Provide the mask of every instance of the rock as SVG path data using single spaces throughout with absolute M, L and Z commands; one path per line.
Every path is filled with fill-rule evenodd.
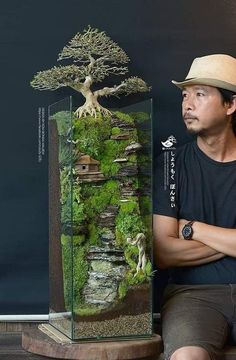
M 134 124 L 123 121 L 121 119 L 114 117 L 112 117 L 111 122 L 111 127 L 117 127 L 121 129 L 131 130 L 135 129 L 135 125 Z
M 91 305 L 95 305 L 102 309 L 106 309 L 113 304 L 117 296 L 118 289 L 120 281 L 123 279 L 128 268 L 124 256 L 123 251 L 115 248 L 110 249 L 98 247 L 91 247 L 88 253 L 87 258 L 90 262 L 90 266 L 89 277 L 86 285 L 84 288 L 83 293 L 84 299 L 86 303 Z
M 114 254 L 112 253 L 122 254 L 123 252 L 123 250 L 115 248 L 111 249 L 105 249 L 101 247 L 93 246 L 91 246 L 88 253 L 110 253 Z
M 95 277 L 92 274 L 89 278 L 88 282 L 84 289 L 83 293 L 84 297 L 86 303 L 95 305 L 99 305 L 104 308 L 108 306 L 113 303 L 117 295 L 118 284 L 116 280 L 113 279 L 108 276 Z
M 123 197 L 128 196 L 126 197 L 133 196 L 138 196 L 139 194 L 139 193 L 138 189 L 126 188 L 125 187 L 121 189 L 121 196 L 125 196 Z
M 126 158 L 120 158 L 116 159 L 112 162 L 115 163 L 123 163 L 128 161 L 128 159 Z
M 125 259 L 123 251 L 115 248 L 107 248 L 91 247 L 88 253 L 87 258 L 89 260 L 101 260 L 106 261 L 119 263 L 120 262 L 124 262 L 125 264 Z
M 88 173 L 78 175 L 76 179 L 77 182 L 79 183 L 90 182 L 88 183 L 94 182 L 105 181 L 106 179 L 103 174 L 102 172 L 86 172 Z
M 119 180 L 120 177 L 131 176 L 136 176 L 138 173 L 138 169 L 136 164 L 134 165 L 125 166 L 120 169 L 119 170 L 116 176 Z
M 127 181 L 123 183 L 121 183 L 121 196 L 129 196 L 127 197 L 132 196 L 138 196 L 139 194 L 139 190 L 132 187 L 133 183 L 131 179 L 131 181 Z
M 130 145 L 128 145 L 125 149 L 125 153 L 128 155 L 134 153 L 138 151 L 142 148 L 142 145 L 139 143 L 135 142 L 131 142 Z
M 115 220 L 118 210 L 118 206 L 109 205 L 104 212 L 101 213 L 99 217 L 98 224 L 101 227 L 115 227 Z
M 87 260 L 99 260 L 106 261 L 110 262 L 121 263 L 125 261 L 124 255 L 119 256 L 117 255 L 111 255 L 100 253 L 101 254 L 97 253 L 98 254 L 93 254 L 87 255 Z
M 123 134 L 111 135 L 110 139 L 115 140 L 127 140 L 131 137 L 130 136 L 129 134 L 124 134 L 126 133 Z
M 104 216 L 103 218 L 100 217 L 98 224 L 101 227 L 114 228 L 115 226 L 115 216 L 112 216 L 108 217 Z
M 118 280 L 124 277 L 127 267 L 124 265 L 114 265 L 112 262 L 95 260 L 93 261 L 91 261 L 91 268 L 92 272 L 89 274 L 93 274 L 94 277 L 96 273 L 99 277 L 102 272 L 103 276 L 105 274 L 115 277 Z
M 114 245 L 115 238 L 115 234 L 113 233 L 111 229 L 107 229 L 105 232 L 100 235 L 100 238 L 102 242 L 106 245 L 110 245 L 108 246 Z

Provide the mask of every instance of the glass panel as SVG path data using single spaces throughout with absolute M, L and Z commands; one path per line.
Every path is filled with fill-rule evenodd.
M 57 128 L 57 146 L 51 131 L 49 139 L 51 150 L 59 155 L 56 165 L 56 155 L 51 155 L 50 176 L 55 178 L 56 170 L 60 175 L 58 188 L 56 192 L 51 180 L 52 195 L 51 206 L 54 212 L 50 211 L 51 217 L 50 228 L 58 226 L 53 219 L 56 208 L 61 221 L 58 232 L 61 241 L 57 241 L 58 249 L 51 245 L 52 261 L 52 280 L 57 280 L 58 288 L 64 290 L 63 302 L 56 303 L 60 297 L 54 296 L 55 284 L 52 289 L 50 322 L 73 340 L 144 337 L 152 335 L 152 293 L 151 289 L 152 277 L 152 245 L 151 162 L 152 156 L 151 135 L 151 99 L 113 112 L 105 117 L 98 114 L 96 118 L 89 116 L 78 119 L 73 114 L 71 120 L 70 101 L 66 98 L 63 106 L 63 101 L 50 107 L 50 123 L 55 125 L 52 119 L 56 120 Z
M 74 249 L 74 282 L 73 305 L 74 339 L 84 339 L 119 338 L 151 335 L 152 331 L 151 284 L 151 246 L 152 242 L 151 223 L 151 100 L 113 112 L 112 116 L 95 118 L 89 117 L 73 120 L 74 132 L 74 150 L 76 154 L 74 165 L 74 189 L 77 201 L 73 203 L 73 220 L 78 229 L 73 239 Z
M 49 223 L 49 233 L 50 249 L 49 253 L 50 265 L 50 292 L 49 323 L 71 338 L 73 333 L 72 328 L 73 324 L 72 319 L 73 305 L 72 301 L 73 281 L 73 265 L 71 259 L 73 258 L 72 235 L 72 209 L 71 205 L 72 201 L 72 133 L 72 123 L 71 98 L 69 97 L 49 106 L 48 112 L 49 120 Z

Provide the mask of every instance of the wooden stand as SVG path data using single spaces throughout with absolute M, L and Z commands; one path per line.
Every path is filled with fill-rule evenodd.
M 157 359 L 162 350 L 162 343 L 161 338 L 158 334 L 149 339 L 142 339 L 122 341 L 110 341 L 88 342 L 76 342 L 72 343 L 68 342 L 61 342 L 56 341 L 38 329 L 22 333 L 22 347 L 26 350 L 35 354 L 59 359 L 78 360 L 153 360 Z

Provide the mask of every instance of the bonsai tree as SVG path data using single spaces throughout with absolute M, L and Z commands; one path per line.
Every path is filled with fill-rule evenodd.
M 79 118 L 83 116 L 90 115 L 96 117 L 96 112 L 104 114 L 110 114 L 109 110 L 101 106 L 98 101 L 98 97 L 124 94 L 127 95 L 132 93 L 149 91 L 150 90 L 145 81 L 138 77 L 130 77 L 124 80 L 120 84 L 109 87 L 103 87 L 95 91 L 92 90 L 92 84 L 103 81 L 108 75 L 123 75 L 128 72 L 128 68 L 123 65 L 130 61 L 125 52 L 104 32 L 102 32 L 89 26 L 81 33 L 77 33 L 63 50 L 59 53 L 58 60 L 72 59 L 74 64 L 63 66 L 55 66 L 49 70 L 41 71 L 36 74 L 31 82 L 32 87 L 39 90 L 55 90 L 61 87 L 69 86 L 82 94 L 86 100 L 84 104 L 75 111 L 75 115 Z

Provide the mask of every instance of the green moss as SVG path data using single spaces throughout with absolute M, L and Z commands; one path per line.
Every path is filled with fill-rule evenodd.
M 115 114 L 114 115 L 121 120 L 125 122 L 130 124 L 134 124 L 134 119 L 129 115 L 122 112 L 117 111 L 113 113 Z
M 60 200 L 61 204 L 65 204 L 68 198 L 68 194 L 70 193 L 71 189 L 71 173 L 70 168 L 68 168 L 64 167 L 64 168 L 60 170 L 60 184 L 61 190 L 60 188 L 61 195 Z
M 97 219 L 100 213 L 105 210 L 108 205 L 118 205 L 120 202 L 120 195 L 119 182 L 116 180 L 108 180 L 98 187 L 94 186 L 91 186 L 91 184 L 83 184 L 81 191 L 81 195 L 79 195 L 83 198 L 84 210 L 84 214 L 86 214 L 86 218 L 91 222 L 96 222 Z
M 120 300 L 121 300 L 126 296 L 128 289 L 128 284 L 126 280 L 124 280 L 119 284 L 118 291 L 118 295 Z
M 113 127 L 111 130 L 111 134 L 113 135 L 117 135 L 121 134 L 122 131 L 121 130 L 119 127 Z
M 140 210 L 142 214 L 148 214 L 150 215 L 152 211 L 152 202 L 150 197 L 148 196 L 142 196 L 139 198 Z
M 76 199 L 74 194 L 72 194 L 72 198 L 71 200 L 71 195 L 69 192 L 66 200 L 64 204 L 62 204 L 61 213 L 61 220 L 62 224 L 67 223 L 71 223 L 72 221 L 75 223 L 83 223 L 86 219 L 86 214 L 84 210 L 85 206 L 85 205 L 81 200 L 80 204 Z
M 85 207 L 83 202 L 79 203 L 77 201 L 73 201 L 73 212 L 72 214 L 73 218 L 73 222 L 76 223 L 83 223 L 86 219 L 86 214 L 84 209 Z
M 112 162 L 104 163 L 104 161 L 101 165 L 101 171 L 103 172 L 104 176 L 109 178 L 110 177 L 117 175 L 118 172 L 121 166 L 117 163 L 113 163 L 113 160 Z
M 84 244 L 84 243 L 86 239 L 85 235 L 83 234 L 79 234 L 81 235 L 74 235 L 73 238 L 73 245 L 75 246 L 79 246 L 83 244 Z
M 71 187 L 71 182 L 72 180 L 70 176 L 70 172 L 66 168 L 60 173 L 61 179 L 61 205 L 62 203 L 61 212 L 61 220 L 62 224 L 67 223 L 71 223 L 72 221 L 75 223 L 83 223 L 86 219 L 86 214 L 84 209 L 85 205 L 81 194 L 82 188 L 77 184 L 73 183 L 73 190 Z
M 73 243 L 73 247 L 74 246 L 82 245 L 85 241 L 85 236 L 84 234 L 78 235 L 73 235 L 72 237 L 69 235 L 62 234 L 61 237 L 61 242 L 63 246 L 71 246 L 71 242 Z
M 129 162 L 132 163 L 137 163 L 137 156 L 134 152 L 132 155 L 131 153 L 128 157 Z
M 70 238 L 71 240 L 70 236 L 61 235 L 62 251 L 62 257 L 63 271 L 63 275 L 64 283 L 63 281 L 64 287 L 64 297 L 66 309 L 71 310 L 72 290 L 72 285 L 71 287 L 72 281 L 72 260 L 71 262 L 72 256 L 72 248 Z
M 125 215 L 124 212 L 121 216 L 120 213 L 117 220 L 117 226 L 118 232 L 119 230 L 125 240 L 128 236 L 132 238 L 134 237 L 138 234 L 136 233 L 145 232 L 145 228 L 141 218 L 139 215 L 134 214 L 130 215 Z
M 147 276 L 141 271 L 139 272 L 134 276 L 134 273 L 132 272 L 129 273 L 127 277 L 128 284 L 131 286 L 137 285 L 143 283 L 147 282 Z
M 146 121 L 150 121 L 150 114 L 147 112 L 132 112 L 128 114 L 130 115 L 129 116 L 136 122 L 141 123 Z
M 98 229 L 95 223 L 91 223 L 88 225 L 89 233 L 89 243 L 91 246 L 98 245 L 99 240 L 99 236 Z
M 124 156 L 125 149 L 129 142 L 126 140 L 118 141 L 109 139 L 109 140 L 104 141 L 104 146 L 103 153 L 101 156 L 101 170 L 107 178 L 108 177 L 115 176 L 118 172 L 121 166 L 117 163 L 114 163 L 114 159 L 122 157 Z
M 73 254 L 73 291 L 74 289 L 73 298 L 74 306 L 78 305 L 83 302 L 82 297 L 82 290 L 84 287 L 88 279 L 88 273 L 89 267 L 87 259 L 86 261 L 87 248 L 86 246 L 82 247 L 74 247 Z
M 68 167 L 72 165 L 74 158 L 74 154 L 72 153 L 72 149 L 70 144 L 67 142 L 67 138 L 64 136 L 60 136 L 59 139 L 59 148 L 58 159 L 60 167 L 61 168 L 68 166 Z
M 95 306 L 87 306 L 82 304 L 80 307 L 75 307 L 74 310 L 75 314 L 82 316 L 96 315 L 100 313 L 101 311 L 102 310 Z
M 68 131 L 71 127 L 72 121 L 71 116 L 71 112 L 69 111 L 63 111 L 56 113 L 48 118 L 52 121 L 55 120 L 56 120 L 58 132 L 59 136 L 67 136 L 68 132 Z
M 62 234 L 61 237 L 61 244 L 64 246 L 70 246 L 71 242 L 71 236 L 66 235 Z
M 116 218 L 116 222 L 117 242 L 118 245 L 125 245 L 127 237 L 132 237 L 130 238 L 136 237 L 137 233 L 144 232 L 145 234 L 146 229 L 141 216 L 140 215 L 139 203 L 137 197 L 130 197 L 128 202 L 124 202 L 120 204 L 120 207 L 118 215 Z
M 93 187 L 93 191 L 86 186 L 83 190 L 85 210 L 87 216 L 90 221 L 95 221 L 100 213 L 104 211 L 107 206 L 109 205 L 111 200 L 113 196 L 113 192 L 106 191 L 105 185 L 102 186 L 97 188 Z
M 150 260 L 149 259 L 146 265 L 145 270 L 146 275 L 150 278 L 153 274 L 152 264 Z
M 106 182 L 104 186 L 104 191 L 106 191 L 110 193 L 111 197 L 110 201 L 110 205 L 118 205 L 120 202 L 120 193 L 119 182 L 116 180 L 110 180 Z
M 132 270 L 136 270 L 138 258 L 138 253 L 139 255 L 138 248 L 136 246 L 128 245 L 126 248 L 124 253 L 125 257 L 126 260 Z
M 147 164 L 151 164 L 151 157 L 147 155 L 143 154 L 139 154 L 138 156 L 138 160 L 137 158 L 139 164 L 145 164 L 143 165 Z
M 104 147 L 104 152 L 103 157 L 108 158 L 114 160 L 122 155 L 125 150 L 126 146 L 130 143 L 129 142 L 128 140 L 124 140 L 118 141 L 109 139 L 104 142 L 105 149 Z
M 138 201 L 130 200 L 130 201 L 123 203 L 121 203 L 120 207 L 120 211 L 123 213 L 128 215 L 129 214 L 134 213 L 139 214 L 139 208 Z
M 77 141 L 76 147 L 80 150 L 79 151 L 87 154 L 98 159 L 100 155 L 103 151 L 103 143 L 105 139 L 109 138 L 111 132 L 110 127 L 110 118 L 103 117 L 99 116 L 96 118 L 88 116 L 81 119 L 77 119 L 73 122 L 74 126 L 73 138 Z
M 124 237 L 121 232 L 117 229 L 117 226 L 115 232 L 116 241 L 116 245 L 119 247 L 121 247 L 126 239 L 124 239 Z

